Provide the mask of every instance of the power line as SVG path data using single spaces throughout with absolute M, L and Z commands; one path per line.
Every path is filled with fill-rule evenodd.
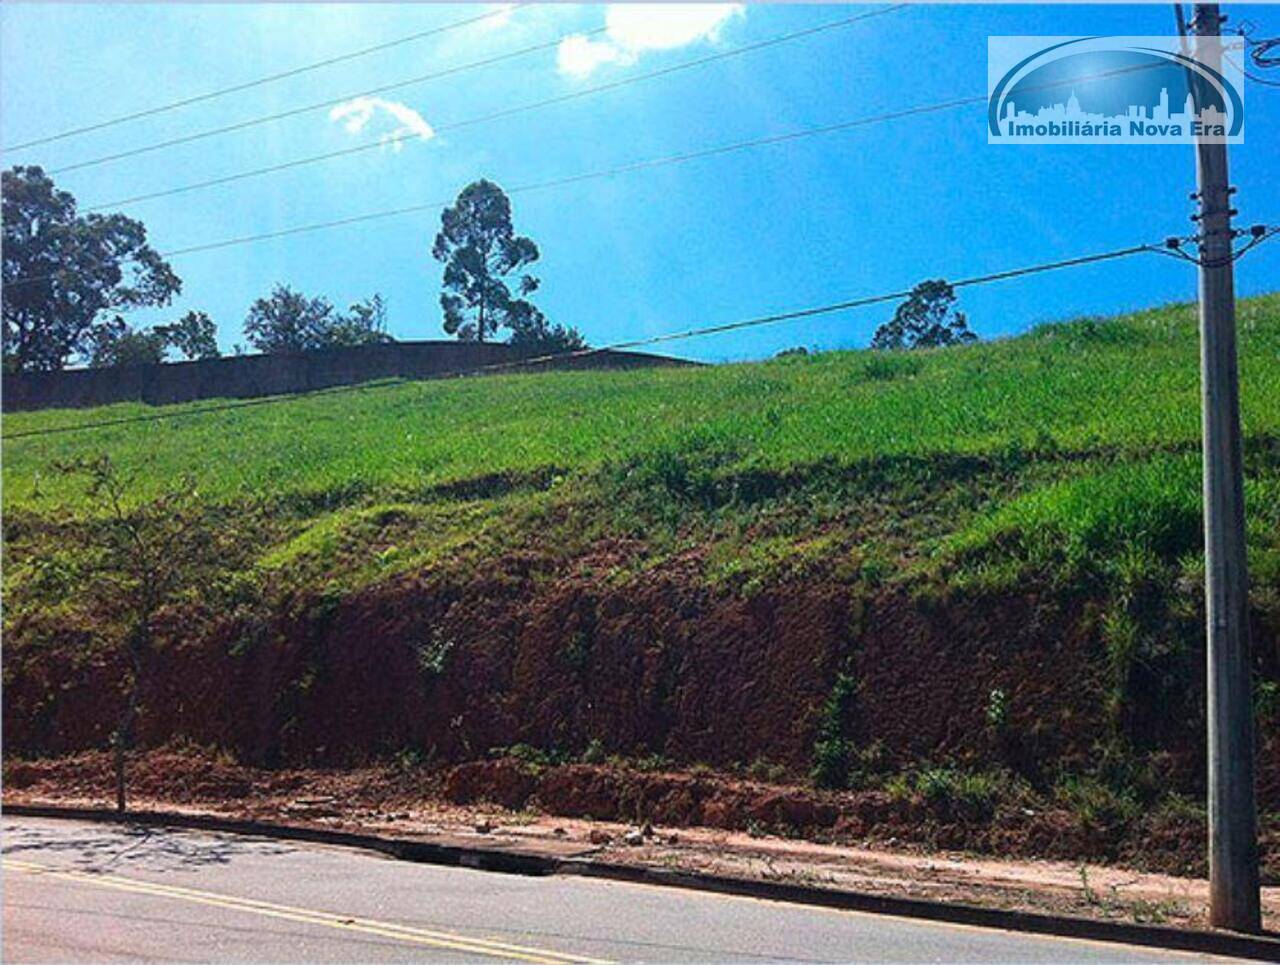
M 521 368 L 698 337 L 846 311 L 910 297 L 911 289 L 903 289 L 819 306 L 616 342 L 596 348 L 587 348 L 480 366 L 441 374 L 438 378 L 475 376 L 513 368 Z M 3 435 L 0 440 L 6 441 L 201 415 L 353 392 L 370 391 L 406 384 L 404 379 L 370 384 L 337 386 L 312 392 L 225 403 L 182 410 L 15 432 Z M 1141 253 L 1168 253 L 1156 244 L 1141 244 L 1124 248 L 974 276 L 951 283 L 952 288 L 970 287 L 1030 275 L 1128 257 Z
M 556 96 L 507 108 L 433 128 L 436 133 L 451 132 L 483 123 L 587 97 L 772 47 L 843 27 L 902 8 L 903 3 L 797 31 L 783 34 L 765 40 L 694 59 L 660 69 Z M 413 131 L 348 147 L 189 184 L 86 207 L 85 211 L 97 211 L 231 183 L 239 180 L 278 172 L 400 143 L 421 136 Z
M 507 189 L 508 194 L 524 193 L 653 168 L 813 137 L 986 102 L 987 95 L 973 95 L 796 131 L 634 162 L 609 168 L 520 185 Z M 176 257 L 281 238 L 431 210 L 440 210 L 453 202 L 449 199 L 388 209 L 190 246 L 159 252 L 162 257 Z M 1060 86 L 1138 70 L 1151 69 L 1146 64 L 1040 85 L 1028 90 Z M 30 284 L 58 278 L 59 272 L 15 279 L 6 286 Z
M 96 166 L 249 128 L 337 105 L 356 98 L 372 96 L 484 67 L 555 48 L 568 34 L 549 41 L 369 89 L 314 103 L 150 144 L 49 170 L 49 174 L 61 174 Z M 581 35 L 594 37 L 608 28 L 600 27 Z
M 947 110 L 987 100 L 985 95 L 979 95 L 816 127 L 644 160 L 603 169 L 518 185 L 504 190 L 509 195 L 547 189 L 644 170 L 839 132 L 913 116 Z M 306 224 L 283 229 L 162 251 L 159 256 L 166 258 L 177 257 L 324 230 L 431 210 L 442 210 L 454 201 L 447 199 L 365 213 L 348 217 Z M 54 272 L 46 275 L 18 278 L 6 283 L 5 288 L 57 279 L 61 273 Z
M 517 185 L 505 191 L 508 195 L 565 186 L 575 183 L 660 167 L 823 135 L 922 114 L 946 110 L 976 102 L 974 98 L 966 98 L 801 130 L 628 163 L 610 168 Z M 391 209 L 253 235 L 162 252 L 163 257 L 179 256 L 373 220 L 446 207 L 452 199 Z M 985 101 L 985 96 L 976 99 Z
M 848 24 L 901 7 L 894 7 L 785 35 L 755 44 L 560 96 L 513 107 L 435 128 L 436 132 L 452 131 L 512 115 L 576 99 L 676 72 Z M 418 137 L 417 133 L 406 133 L 338 150 L 310 156 L 177 187 L 98 204 L 83 209 L 91 212 L 222 185 L 249 178 L 283 171 L 398 143 Z M 986 101 L 986 95 L 975 95 L 891 113 L 866 121 L 895 119 L 916 114 L 934 112 Z M 1151 69 L 1148 64 L 1065 80 L 1049 82 L 1025 88 L 1030 91 L 1084 82 L 1133 71 Z
M 245 82 L 211 91 L 106 120 L 4 147 L 4 151 L 15 151 L 49 143 L 177 109 L 296 76 L 325 67 L 389 49 L 494 18 L 509 15 L 510 7 L 457 21 L 281 72 Z M 524 6 L 529 0 L 525 0 L 513 7 Z
M 541 44 L 353 94 L 155 143 L 51 170 L 51 174 L 65 173 L 236 131 L 336 105 L 355 98 L 375 95 L 557 47 L 566 37 L 580 35 L 575 32 Z M 899 4 L 773 38 L 664 69 L 580 91 L 438 128 L 439 131 L 452 130 L 509 115 L 581 97 L 761 49 L 847 25 L 902 8 Z M 288 166 L 354 153 L 384 143 L 380 141 L 292 163 Z M 580 36 L 595 36 L 605 31 L 608 27 L 599 27 Z M 245 176 L 266 172 L 248 172 Z M 279 165 L 270 170 L 283 169 Z

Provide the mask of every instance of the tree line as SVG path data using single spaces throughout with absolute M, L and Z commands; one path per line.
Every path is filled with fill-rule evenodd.
M 215 322 L 203 311 L 191 310 L 174 321 L 142 327 L 125 318 L 134 310 L 167 307 L 182 290 L 182 279 L 148 241 L 144 223 L 121 214 L 81 213 L 73 194 L 59 188 L 39 166 L 16 166 L 3 172 L 3 326 L 0 336 L 5 371 L 55 371 L 75 364 L 102 367 L 162 362 L 172 358 L 205 359 L 220 356 Z M 578 330 L 550 322 L 528 298 L 540 282 L 524 270 L 541 256 L 535 242 L 514 232 L 509 199 L 497 185 L 482 179 L 468 186 L 443 213 L 431 254 L 445 265 L 440 302 L 444 332 L 465 341 L 495 341 L 504 330 L 507 342 L 546 351 L 574 350 L 587 345 Z M 246 347 L 268 355 L 389 342 L 387 303 L 379 293 L 340 311 L 324 296 L 310 296 L 280 283 L 267 295 L 252 302 L 242 325 Z
M 132 310 L 165 307 L 182 291 L 182 279 L 148 242 L 144 223 L 121 214 L 80 213 L 74 196 L 60 189 L 39 166 L 17 166 L 3 172 L 3 366 L 6 371 L 52 371 L 76 364 L 101 367 L 161 362 L 173 357 L 200 359 L 218 357 L 217 325 L 204 311 L 190 311 L 173 322 L 137 328 L 124 317 Z M 483 178 L 467 186 L 443 212 L 430 254 L 444 266 L 439 304 L 444 332 L 466 342 L 504 341 L 536 351 L 557 352 L 586 348 L 586 341 L 577 329 L 552 322 L 531 300 L 541 281 L 526 270 L 541 258 L 537 243 L 514 230 L 510 199 L 498 185 Z M 386 301 L 378 293 L 341 311 L 323 296 L 309 296 L 279 283 L 270 294 L 251 303 L 242 326 L 247 346 L 261 353 L 287 353 L 389 342 Z M 954 290 L 944 279 L 919 284 L 891 319 L 876 330 L 870 346 L 876 349 L 906 349 L 957 344 L 976 340 L 963 313 L 956 310 Z

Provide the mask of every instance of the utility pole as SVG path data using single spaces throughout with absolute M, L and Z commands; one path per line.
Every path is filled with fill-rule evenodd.
M 1199 312 L 1201 350 L 1208 713 L 1208 787 L 1210 924 L 1249 933 L 1261 929 L 1255 798 L 1253 709 L 1249 646 L 1242 451 L 1234 299 L 1232 210 L 1226 144 L 1201 135 L 1196 144 L 1200 239 Z M 1222 57 L 1219 4 L 1197 3 L 1192 24 L 1197 62 L 1221 74 Z

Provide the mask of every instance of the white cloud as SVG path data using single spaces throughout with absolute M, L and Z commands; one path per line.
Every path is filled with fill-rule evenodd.
M 435 136 L 435 132 L 428 122 L 416 111 L 404 104 L 379 98 L 362 96 L 341 103 L 332 108 L 329 114 L 330 120 L 341 123 L 348 133 L 361 133 L 379 114 L 388 116 L 397 126 L 381 134 L 380 141 L 384 144 L 389 144 L 396 152 L 401 149 L 405 140 L 415 137 L 427 140 Z
M 716 41 L 724 24 L 733 18 L 744 15 L 743 4 L 695 3 L 618 3 L 606 7 L 604 39 L 592 40 L 583 35 L 574 35 L 562 41 L 558 49 L 558 69 L 563 73 L 575 76 L 586 76 L 605 63 L 632 64 L 646 51 L 672 49 L 703 41 Z
M 566 37 L 559 45 L 557 51 L 557 67 L 561 73 L 582 77 L 589 75 L 599 66 L 605 63 L 618 61 L 623 58 L 623 52 L 607 41 L 597 42 L 581 35 Z

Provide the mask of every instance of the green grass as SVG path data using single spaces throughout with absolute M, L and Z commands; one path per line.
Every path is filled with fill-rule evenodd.
M 192 473 L 209 499 L 233 501 L 261 493 L 303 507 L 342 506 L 369 496 L 420 496 L 431 488 L 496 473 L 590 472 L 609 462 L 686 456 L 693 448 L 716 453 L 718 468 L 779 472 L 827 461 L 846 463 L 887 456 L 996 453 L 1015 446 L 1076 451 L 1108 446 L 1131 450 L 1196 442 L 1199 426 L 1195 330 L 1191 307 L 1177 306 L 1143 312 L 1112 322 L 1084 321 L 1047 326 L 1017 339 L 887 360 L 860 352 L 839 352 L 704 369 L 545 373 L 396 385 L 218 413 L 7 442 L 4 447 L 4 506 L 42 512 L 82 505 L 75 485 L 48 472 L 54 460 L 105 451 L 139 478 L 139 496 L 183 473 Z M 1249 434 L 1280 433 L 1280 295 L 1243 301 L 1240 311 L 1244 418 Z M 5 433 L 155 412 L 145 405 L 125 404 L 90 410 L 27 412 L 5 417 Z
M 474 564 L 515 548 L 553 544 L 563 560 L 603 538 L 626 538 L 643 545 L 636 557 L 596 576 L 612 579 L 699 546 L 708 583 L 748 594 L 773 583 L 828 576 L 872 586 L 891 578 L 939 576 L 955 585 L 997 591 L 1039 570 L 1065 581 L 1161 567 L 1194 569 L 1199 543 L 1197 340 L 1193 307 L 1181 304 L 1115 318 L 1054 323 L 1005 341 L 920 353 L 835 352 L 720 367 L 609 372 L 563 372 L 398 384 L 186 417 L 9 441 L 3 448 L 3 505 L 9 521 L 74 519 L 92 513 L 82 484 L 52 470 L 57 462 L 106 452 L 132 481 L 131 498 L 144 499 L 188 474 L 211 505 L 254 509 L 259 576 L 350 588 L 409 570 Z M 1266 295 L 1240 303 L 1242 400 L 1248 447 L 1248 492 L 1256 593 L 1280 596 L 1280 295 Z M 54 410 L 6 416 L 6 434 L 157 412 L 129 403 L 90 410 Z M 30 560 L 44 552 L 38 527 L 8 527 L 8 587 L 56 577 Z

